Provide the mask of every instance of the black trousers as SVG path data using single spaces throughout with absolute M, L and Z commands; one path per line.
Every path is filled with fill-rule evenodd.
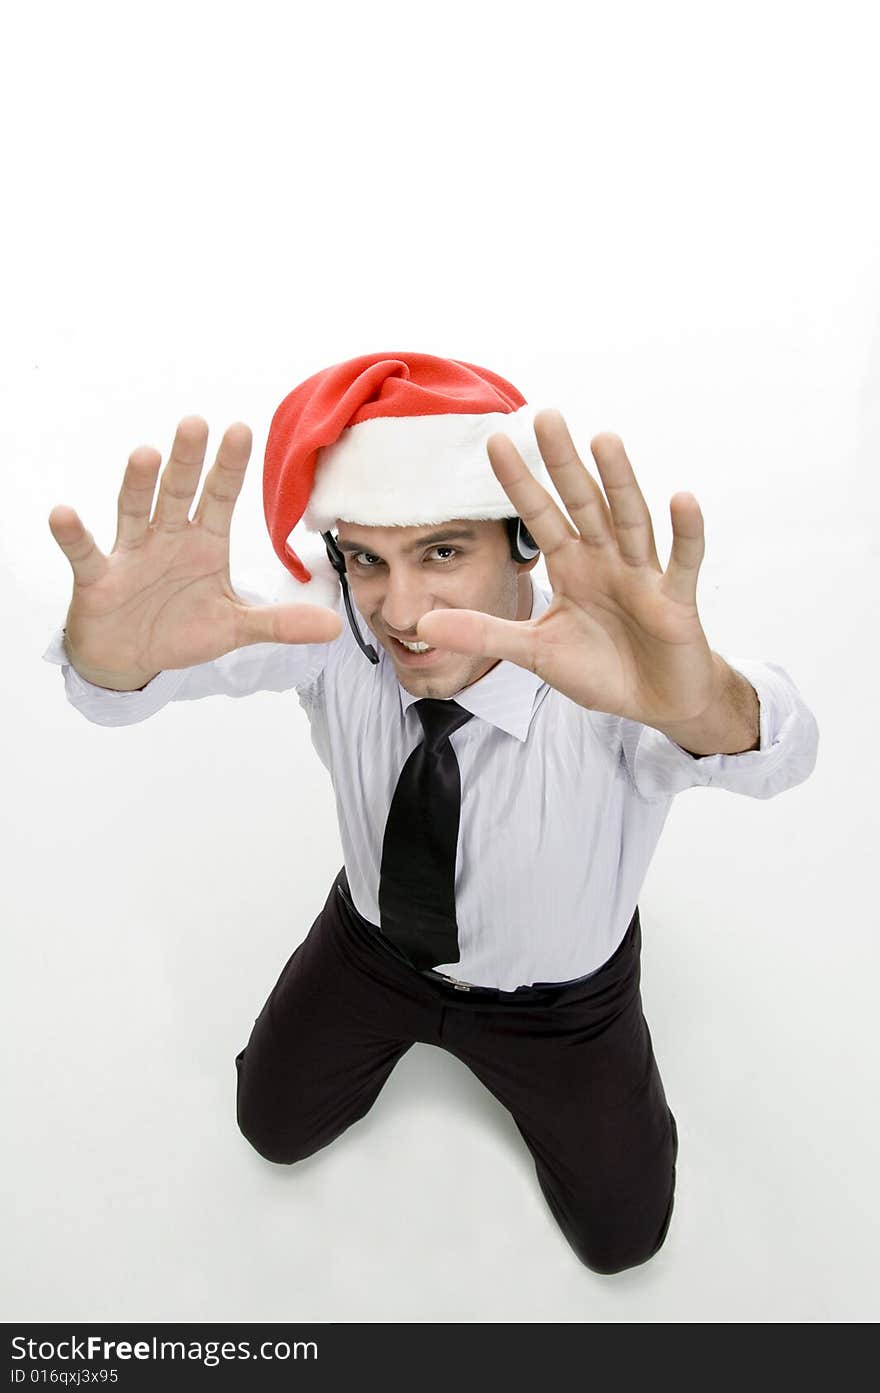
M 638 906 L 621 945 L 598 971 L 577 982 L 513 993 L 468 991 L 423 975 L 398 959 L 351 905 L 343 867 L 307 937 L 292 954 L 256 1020 L 247 1045 L 237 1056 L 237 1125 L 250 1144 L 269 1161 L 288 1164 L 314 1154 L 367 1114 L 400 1057 L 417 1041 L 439 1046 L 461 1060 L 509 1110 L 534 1160 L 538 1182 L 554 1219 L 579 1259 L 594 1272 L 609 1274 L 644 1263 L 658 1251 L 666 1236 L 673 1209 L 678 1143 L 676 1121 L 668 1108 L 639 994 L 641 935 Z

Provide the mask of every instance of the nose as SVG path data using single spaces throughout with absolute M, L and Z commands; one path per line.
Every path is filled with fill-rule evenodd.
M 399 571 L 396 576 L 392 573 L 387 582 L 384 596 L 379 611 L 382 622 L 386 629 L 397 635 L 411 636 L 415 634 L 418 621 L 433 607 L 433 597 L 427 594 L 419 579 Z

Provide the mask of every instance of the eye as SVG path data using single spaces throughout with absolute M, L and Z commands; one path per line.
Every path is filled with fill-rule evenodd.
M 375 569 L 375 566 L 367 562 L 361 560 L 362 557 L 372 557 L 374 561 L 379 561 L 381 564 L 381 559 L 373 554 L 366 551 L 352 554 L 356 563 L 364 569 Z M 455 553 L 455 548 L 441 544 L 430 548 L 431 551 L 435 551 Z M 447 564 L 444 560 L 439 564 Z

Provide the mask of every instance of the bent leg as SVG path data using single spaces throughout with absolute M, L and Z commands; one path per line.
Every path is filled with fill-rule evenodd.
M 516 1117 L 517 1125 L 534 1158 L 538 1182 L 549 1207 L 565 1237 L 582 1262 L 596 1272 L 607 1276 L 644 1263 L 658 1252 L 668 1233 L 674 1205 L 678 1146 L 677 1123 L 667 1103 L 651 1045 L 648 1027 L 640 1008 L 640 1021 L 631 1027 L 639 1037 L 644 1071 L 631 1090 L 622 1078 L 620 1091 L 601 1089 L 574 1095 L 570 1105 L 561 1109 L 553 1127 L 533 1130 Z
M 338 900 L 333 886 L 307 937 L 292 954 L 256 1020 L 248 1043 L 235 1059 L 237 1074 L 236 1112 L 239 1129 L 255 1149 L 267 1159 L 281 1163 L 294 1163 L 326 1146 L 368 1112 L 396 1064 L 413 1042 L 389 1029 L 389 1011 L 381 991 L 372 992 L 370 979 L 339 947 Z
M 534 1159 L 540 1188 L 563 1234 L 581 1261 L 597 1273 L 612 1274 L 645 1262 L 660 1249 L 669 1228 L 674 1200 L 677 1129 L 665 1095 L 642 1006 L 639 984 L 640 930 L 638 921 L 613 958 L 586 983 L 565 990 L 554 1004 L 531 1008 L 491 1004 L 455 1015 L 444 1041 L 509 1110 Z

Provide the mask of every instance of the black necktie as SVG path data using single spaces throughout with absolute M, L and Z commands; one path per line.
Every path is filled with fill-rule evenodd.
M 401 772 L 391 804 L 384 834 L 379 887 L 380 930 L 417 970 L 460 961 L 455 908 L 454 880 L 461 797 L 460 770 L 449 736 L 474 715 L 451 700 L 422 698 L 414 703 L 426 737 L 411 753 Z

